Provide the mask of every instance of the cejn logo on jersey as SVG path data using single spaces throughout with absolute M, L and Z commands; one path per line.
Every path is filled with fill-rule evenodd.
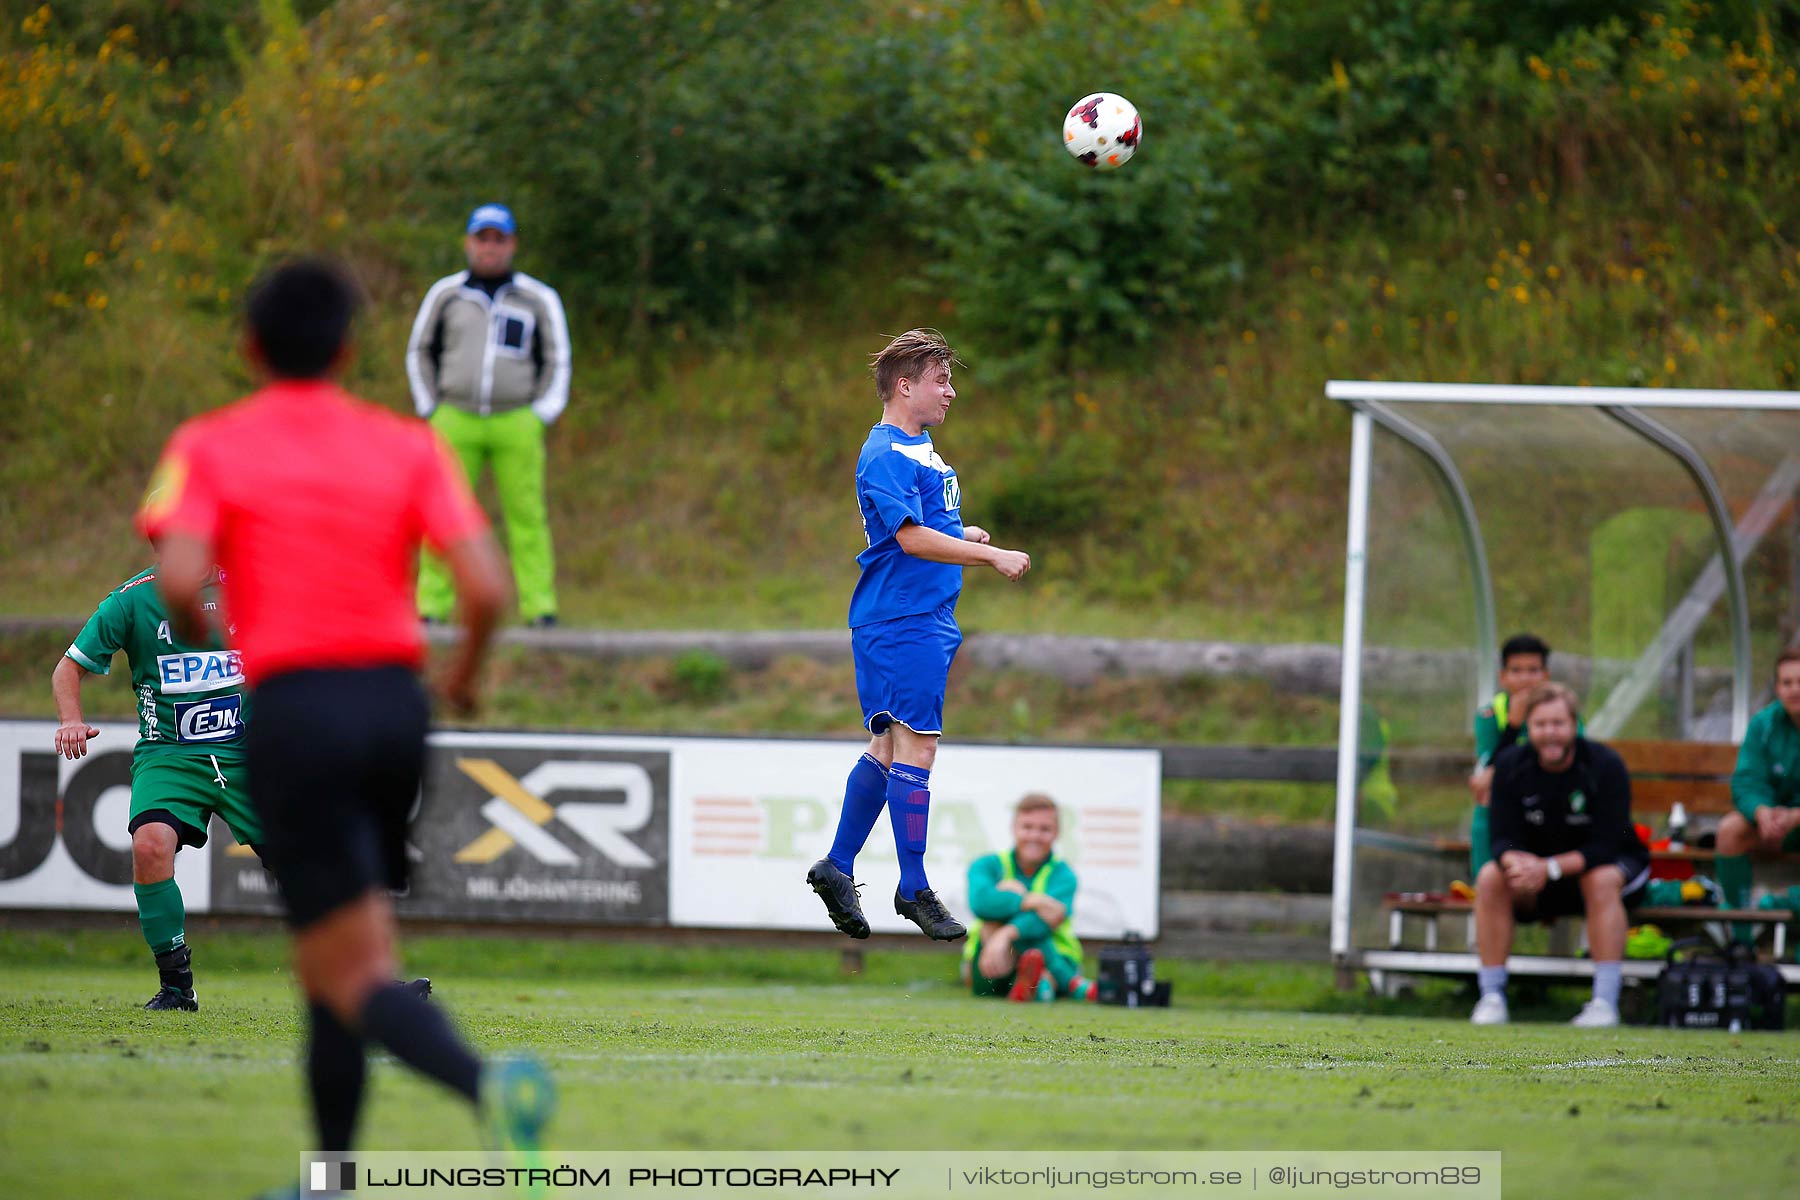
M 190 702 L 176 702 L 175 709 L 178 742 L 197 743 L 225 741 L 238 737 L 242 731 L 241 710 L 242 700 L 238 693 Z
M 158 656 L 157 660 L 160 689 L 164 694 L 186 694 L 209 691 L 244 683 L 241 656 L 236 650 L 215 650 Z

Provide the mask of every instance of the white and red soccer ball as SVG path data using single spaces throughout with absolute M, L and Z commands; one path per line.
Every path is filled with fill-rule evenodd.
M 1115 169 L 1130 160 L 1140 144 L 1142 125 L 1138 110 L 1131 102 L 1114 93 L 1100 92 L 1087 95 L 1069 111 L 1064 123 L 1065 148 L 1078 160 L 1098 170 Z

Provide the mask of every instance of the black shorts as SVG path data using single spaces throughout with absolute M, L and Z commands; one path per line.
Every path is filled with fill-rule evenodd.
M 430 716 L 428 702 L 415 673 L 403 666 L 293 671 L 266 680 L 256 688 L 247 738 L 250 794 L 266 832 L 265 858 L 280 887 L 290 924 L 301 929 L 375 888 L 404 889 L 408 875 L 405 832 L 420 790 Z
M 1548 882 L 1542 891 L 1527 905 L 1515 905 L 1515 918 L 1524 921 L 1549 921 L 1559 917 L 1585 915 L 1585 901 L 1580 891 L 1580 876 L 1566 876 L 1559 880 Z M 1624 873 L 1624 888 L 1622 898 L 1628 910 L 1643 903 L 1649 877 L 1649 865 L 1647 861 L 1623 859 L 1612 865 Z

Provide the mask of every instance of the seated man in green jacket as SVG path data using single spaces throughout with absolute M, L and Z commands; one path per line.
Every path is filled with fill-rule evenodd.
M 975 996 L 1005 996 L 1012 1001 L 1053 1000 L 1059 996 L 1094 1001 L 1098 986 L 1081 974 L 1081 947 L 1071 928 L 1077 880 L 1072 868 L 1052 852 L 1059 830 L 1058 809 L 1049 796 L 1037 792 L 1023 797 L 1014 810 L 1012 850 L 979 858 L 969 868 L 969 904 L 981 927 L 972 932 L 965 947 L 962 971 Z
M 1775 700 L 1751 718 L 1742 743 L 1731 784 L 1734 811 L 1722 818 L 1717 831 L 1715 870 L 1728 907 L 1747 907 L 1752 880 L 1750 852 L 1760 849 L 1771 852 L 1800 852 L 1800 649 L 1788 649 L 1778 656 L 1775 667 Z M 1739 940 L 1749 940 L 1750 926 L 1738 929 Z

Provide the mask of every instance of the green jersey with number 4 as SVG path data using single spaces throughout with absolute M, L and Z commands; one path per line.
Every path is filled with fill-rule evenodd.
M 219 646 L 197 646 L 176 640 L 155 583 L 155 567 L 132 577 L 106 596 L 65 654 L 79 665 L 96 674 L 109 674 L 112 655 L 123 650 L 131 670 L 140 733 L 133 760 L 140 762 L 150 756 L 179 753 L 242 758 L 249 705 L 239 652 Z M 216 587 L 207 588 L 205 606 L 210 611 L 216 608 Z

